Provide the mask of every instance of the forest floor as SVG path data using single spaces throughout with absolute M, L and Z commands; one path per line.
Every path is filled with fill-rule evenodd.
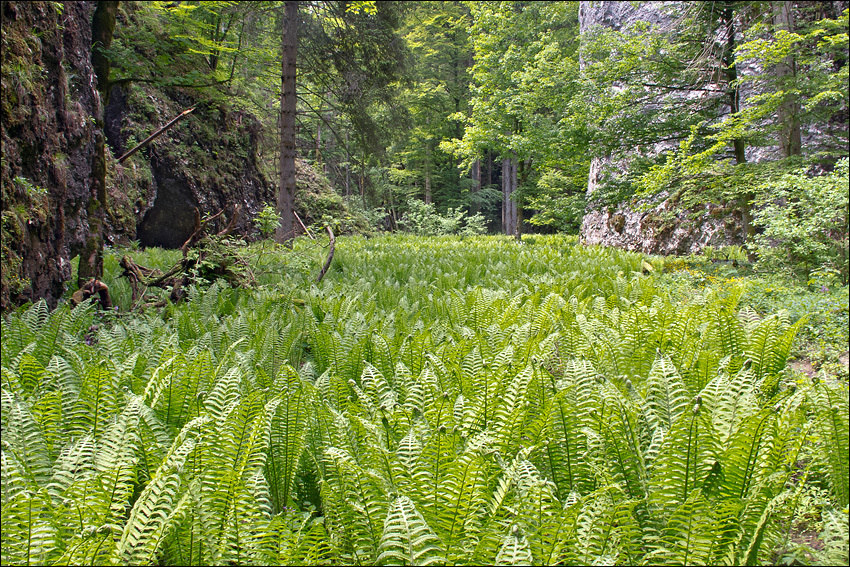
M 301 238 L 287 248 L 270 242 L 218 244 L 198 255 L 180 302 L 171 304 L 172 289 L 151 288 L 135 294 L 119 265 L 124 255 L 143 266 L 166 271 L 183 257 L 179 250 L 108 250 L 104 271 L 114 308 L 98 311 L 92 303 L 49 310 L 43 302 L 5 316 L 2 334 L 4 475 L 4 562 L 49 564 L 183 564 L 197 553 L 198 564 L 379 564 L 392 554 L 410 564 L 533 564 L 847 564 L 848 490 L 847 287 L 756 272 L 740 259 L 656 257 L 578 244 L 577 238 L 561 235 L 434 237 L 395 235 L 338 238 L 330 271 L 316 282 L 331 242 Z M 191 518 L 207 518 L 217 526 L 210 545 L 195 549 L 205 525 Z M 217 277 L 222 264 L 251 271 L 248 279 Z M 418 544 L 396 522 L 403 516 L 413 522 Z M 83 491 L 109 481 L 116 490 Z M 85 518 L 73 503 L 85 497 Z

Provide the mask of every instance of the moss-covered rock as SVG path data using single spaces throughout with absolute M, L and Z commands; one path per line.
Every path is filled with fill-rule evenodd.
M 64 284 L 71 276 L 70 258 L 81 251 L 88 237 L 89 228 L 87 207 L 91 198 L 95 127 L 99 98 L 90 59 L 92 2 L 2 2 L 2 60 L 0 64 L 0 115 L 2 146 L 0 165 L 0 184 L 2 195 L 0 309 L 43 297 L 53 306 L 64 291 Z

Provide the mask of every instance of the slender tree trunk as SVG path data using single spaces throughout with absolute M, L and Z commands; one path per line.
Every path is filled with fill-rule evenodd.
M 280 179 L 277 203 L 277 211 L 282 219 L 276 233 L 276 240 L 282 243 L 294 237 L 294 198 L 296 181 L 295 170 L 296 144 L 296 105 L 297 101 L 296 84 L 296 73 L 298 0 L 288 0 L 284 3 L 283 26 L 281 41 L 281 100 L 280 123 Z
M 424 183 L 425 190 L 424 197 L 424 202 L 428 204 L 432 203 L 431 184 L 431 159 L 430 142 L 426 137 L 425 142 L 425 155 L 424 172 L 425 176 Z M 426 128 L 430 123 L 430 117 L 426 117 Z
M 526 160 L 519 160 L 517 164 L 517 172 L 514 190 L 518 190 L 519 185 L 525 184 L 531 171 L 532 159 L 530 158 Z M 515 203 L 516 209 L 517 224 L 515 236 L 520 241 L 522 232 L 522 225 L 524 217 L 524 212 L 521 203 L 517 202 Z
M 427 150 L 427 143 L 426 145 L 426 155 L 425 168 L 424 191 L 424 202 L 428 204 L 432 203 L 432 195 L 430 159 L 429 153 Z
M 477 159 L 473 164 L 471 170 L 470 175 L 472 182 L 471 193 L 473 193 L 475 197 L 471 200 L 470 209 L 470 213 L 474 214 L 478 213 L 480 208 L 477 195 L 481 190 L 482 185 L 481 178 L 481 160 Z
M 322 166 L 322 162 L 321 145 L 322 135 L 321 120 L 319 120 L 317 124 L 316 144 L 315 151 L 315 159 L 318 167 L 323 169 Z
M 502 182 L 503 196 L 502 219 L 503 230 L 506 235 L 517 235 L 517 211 L 516 202 L 511 198 L 517 187 L 517 161 L 515 157 L 503 159 L 502 166 Z
M 788 92 L 795 82 L 796 72 L 796 60 L 790 55 L 776 65 L 775 72 L 779 88 L 787 93 L 784 97 L 778 113 L 778 119 L 781 126 L 780 137 L 780 146 L 785 157 L 801 155 L 801 130 L 799 119 L 800 105 L 796 97 Z M 788 1 L 781 1 L 773 3 L 775 29 L 792 32 L 794 27 L 793 14 L 793 3 Z
M 349 148 L 349 134 L 346 130 L 345 139 L 346 162 L 345 169 L 345 195 L 347 201 L 350 194 L 350 168 L 351 156 Z
M 734 56 L 734 51 L 736 47 L 736 42 L 734 16 L 734 9 L 731 2 L 725 2 L 721 14 L 721 20 L 726 30 L 726 41 L 722 57 L 723 72 L 726 77 L 728 102 L 730 114 L 737 114 L 740 110 L 740 90 L 737 84 L 737 68 Z M 752 208 L 755 195 L 750 191 L 746 191 L 739 198 L 745 242 L 745 246 L 752 243 L 756 233 L 756 228 L 752 221 Z M 737 138 L 732 141 L 736 164 L 740 165 L 746 162 L 746 146 L 743 139 Z M 748 261 L 753 262 L 757 259 L 755 253 L 748 248 Z
M 80 257 L 77 286 L 81 287 L 91 278 L 103 278 L 103 233 L 107 203 L 105 140 L 104 131 L 105 122 L 104 113 L 108 99 L 110 87 L 108 79 L 110 68 L 110 63 L 103 51 L 110 47 L 114 31 L 119 1 L 102 1 L 97 3 L 92 20 L 92 64 L 97 80 L 99 99 L 96 109 L 96 126 L 94 134 L 95 144 L 91 175 L 91 192 L 87 208 L 89 229 L 89 235 Z
M 740 112 L 740 90 L 737 84 L 737 68 L 734 56 L 734 51 L 736 47 L 736 40 L 734 22 L 734 12 L 730 2 L 726 2 L 721 14 L 722 22 L 726 30 L 726 42 L 722 57 L 723 71 L 726 77 L 728 102 L 731 115 Z M 746 162 L 745 144 L 742 139 L 737 138 L 732 141 L 737 165 Z
M 359 187 L 361 200 L 361 204 L 365 210 L 366 206 L 365 193 L 365 170 L 367 161 L 367 157 L 364 149 L 363 161 L 362 159 L 359 175 Z

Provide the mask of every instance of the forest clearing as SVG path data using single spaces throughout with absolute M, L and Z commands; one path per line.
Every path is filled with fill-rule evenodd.
M 845 565 L 849 564 L 850 376 L 850 164 L 848 91 L 850 1 L 729 0 L 714 2 L 289 0 L 285 1 L 3 1 L 0 46 L 0 477 L 3 565 Z
M 98 312 L 93 301 L 49 311 L 43 302 L 8 316 L 3 323 L 3 557 L 8 564 L 671 564 L 841 563 L 847 558 L 848 438 L 847 370 L 823 360 L 823 370 L 808 376 L 785 364 L 798 345 L 831 331 L 834 349 L 847 341 L 846 287 L 834 293 L 782 289 L 782 283 L 744 275 L 729 264 L 699 264 L 581 245 L 571 236 L 417 237 L 340 238 L 332 269 L 320 285 L 311 284 L 324 250 L 303 236 L 289 255 L 249 248 L 259 287 L 247 290 L 200 279 L 189 289 L 189 302 L 133 313 L 127 278 L 119 279 L 118 252 L 108 254 L 106 280 L 118 312 Z M 165 270 L 180 253 L 152 250 L 135 256 Z M 808 301 L 816 322 L 784 309 Z

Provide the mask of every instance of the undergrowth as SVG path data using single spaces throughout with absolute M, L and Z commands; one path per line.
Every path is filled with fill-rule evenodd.
M 742 277 L 694 282 L 695 276 L 664 273 L 666 260 L 609 249 L 579 247 L 574 237 L 538 236 L 520 243 L 507 237 L 339 238 L 332 268 L 319 285 L 309 283 L 322 254 L 312 244 L 296 243 L 294 253 L 264 250 L 256 288 L 191 287 L 186 304 L 131 314 L 99 315 L 91 303 L 49 311 L 42 302 L 5 317 L 2 336 L 2 562 L 10 564 L 667 564 L 848 563 L 848 383 L 822 371 L 810 378 L 787 368 L 796 338 L 812 321 L 803 313 L 762 308 L 758 289 Z M 107 257 L 107 282 L 125 306 L 114 262 Z

